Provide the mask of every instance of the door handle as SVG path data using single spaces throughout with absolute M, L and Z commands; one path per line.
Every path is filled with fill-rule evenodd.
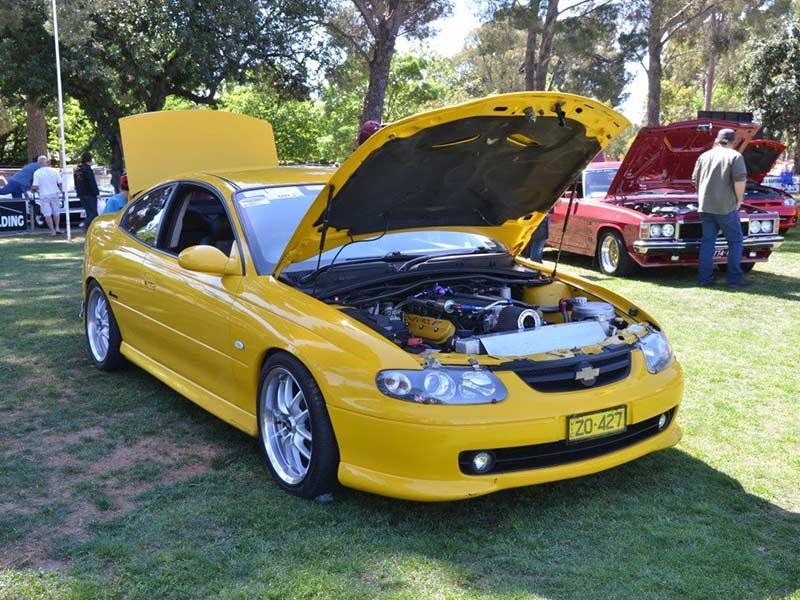
M 156 289 L 156 283 L 154 279 L 149 275 L 144 275 L 143 277 L 143 281 L 144 285 L 147 289 L 154 290 Z

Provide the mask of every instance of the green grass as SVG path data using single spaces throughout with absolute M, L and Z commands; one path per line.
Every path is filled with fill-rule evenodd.
M 686 435 L 678 447 L 595 476 L 506 492 L 455 504 L 413 504 L 342 489 L 333 504 L 310 503 L 284 494 L 271 482 L 254 441 L 214 418 L 135 367 L 107 376 L 90 366 L 78 317 L 82 245 L 29 237 L 0 239 L 0 598 L 533 598 L 800 598 L 800 235 L 794 231 L 783 248 L 751 275 L 758 284 L 744 291 L 696 288 L 694 269 L 643 272 L 625 281 L 599 276 L 587 260 L 569 257 L 564 268 L 580 272 L 637 301 L 660 319 L 686 372 L 686 389 L 680 417 Z

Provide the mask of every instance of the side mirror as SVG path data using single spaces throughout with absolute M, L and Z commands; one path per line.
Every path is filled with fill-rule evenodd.
M 235 257 L 230 258 L 217 248 L 213 246 L 203 245 L 196 245 L 185 249 L 178 255 L 178 262 L 180 266 L 188 270 L 221 275 L 242 275 L 241 262 Z

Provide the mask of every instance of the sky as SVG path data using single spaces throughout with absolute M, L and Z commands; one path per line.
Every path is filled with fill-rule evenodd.
M 478 27 L 480 23 L 476 15 L 477 7 L 473 0 L 453 0 L 454 8 L 452 16 L 441 20 L 438 26 L 438 33 L 425 44 L 434 51 L 446 56 L 453 56 L 461 50 L 470 32 Z M 642 66 L 637 63 L 629 63 L 627 67 L 628 71 L 634 74 L 634 79 L 627 87 L 625 91 L 629 94 L 628 100 L 618 108 L 632 123 L 642 123 L 644 119 L 647 90 L 647 83 L 646 74 Z M 401 38 L 398 42 L 398 51 L 409 51 L 415 46 L 407 40 Z

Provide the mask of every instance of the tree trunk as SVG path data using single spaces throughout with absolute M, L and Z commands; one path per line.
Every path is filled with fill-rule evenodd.
M 795 144 L 793 160 L 793 174 L 800 174 L 800 123 L 795 126 Z
M 31 98 L 26 98 L 27 122 L 27 152 L 29 161 L 34 161 L 38 156 L 47 154 L 47 126 L 41 97 Z
M 708 41 L 708 54 L 705 81 L 704 90 L 704 110 L 708 111 L 712 109 L 713 94 L 715 82 L 715 76 L 717 57 L 717 43 L 722 24 L 722 15 L 715 11 L 710 14 L 710 27 L 707 32 L 710 37 Z
M 534 78 L 534 90 L 545 90 L 547 86 L 547 77 L 550 63 L 552 56 L 552 48 L 554 33 L 554 28 L 558 15 L 559 0 L 549 0 L 544 22 L 542 26 L 542 31 L 541 42 L 535 67 Z
M 537 53 L 537 39 L 538 23 L 531 23 L 528 28 L 524 66 L 525 74 L 525 90 L 531 91 L 536 89 L 535 84 L 536 59 Z
M 708 111 L 712 110 L 713 90 L 714 90 L 715 78 L 716 55 L 713 49 L 709 57 L 707 66 L 704 90 L 704 110 Z
M 112 151 L 111 164 L 110 163 L 112 177 L 111 178 L 111 183 L 118 194 L 120 190 L 119 184 L 123 168 L 123 157 L 120 133 L 117 129 L 110 137 L 110 142 Z
M 648 43 L 648 89 L 647 112 L 647 124 L 651 126 L 656 126 L 660 124 L 660 112 L 661 90 L 662 70 L 661 55 L 663 48 L 660 38 L 651 33 Z
M 386 91 L 390 70 L 391 60 L 394 52 L 395 38 L 376 41 L 373 58 L 369 65 L 370 69 L 369 82 L 361 118 L 362 123 L 368 120 L 382 121 L 382 117 Z

